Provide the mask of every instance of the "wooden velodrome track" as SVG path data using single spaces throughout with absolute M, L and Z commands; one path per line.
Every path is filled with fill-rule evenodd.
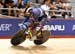
M 69 38 L 63 39 L 65 38 L 57 39 L 52 38 L 50 39 L 45 43 L 43 45 L 37 46 L 31 41 L 28 40 L 28 39 L 24 42 L 18 46 L 12 46 L 10 42 L 10 39 L 0 39 L 0 54 L 75 54 L 75 38 Z

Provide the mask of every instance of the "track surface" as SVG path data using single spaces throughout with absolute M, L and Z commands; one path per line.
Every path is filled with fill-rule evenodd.
M 27 40 L 25 40 L 27 41 L 23 43 L 18 46 L 12 46 L 10 43 L 10 39 L 0 39 L 0 54 L 75 54 L 75 38 L 67 38 L 63 39 L 65 38 L 56 39 L 52 38 L 50 39 L 45 43 L 43 45 L 37 46 L 31 41 Z

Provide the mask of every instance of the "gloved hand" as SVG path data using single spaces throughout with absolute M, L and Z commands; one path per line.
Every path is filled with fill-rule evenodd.
M 22 26 L 24 24 L 20 23 L 19 26 Z
M 27 28 L 26 25 L 25 25 L 21 23 L 19 25 L 21 30 L 23 30 Z

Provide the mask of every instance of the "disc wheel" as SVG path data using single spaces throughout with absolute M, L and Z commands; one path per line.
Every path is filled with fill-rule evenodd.
M 41 36 L 42 37 L 36 40 L 34 40 L 34 42 L 36 45 L 40 45 L 44 43 L 49 39 L 50 33 L 49 31 L 45 30 L 43 32 L 42 30 Z

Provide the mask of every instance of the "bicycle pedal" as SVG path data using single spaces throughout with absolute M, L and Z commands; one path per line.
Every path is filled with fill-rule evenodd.
M 37 39 L 36 36 L 33 36 L 30 40 L 32 41 Z
M 24 32 L 27 34 L 28 34 L 28 32 Z

